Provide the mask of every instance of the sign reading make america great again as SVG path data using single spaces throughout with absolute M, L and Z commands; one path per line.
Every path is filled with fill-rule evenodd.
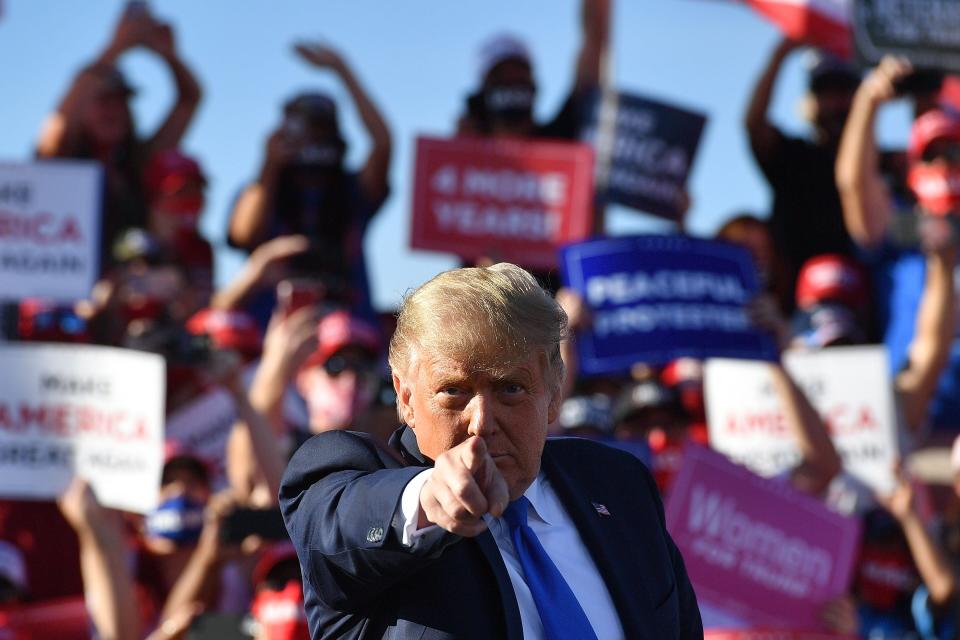
M 7 372 L 0 388 L 0 493 L 2 497 L 35 500 L 54 499 L 66 489 L 74 475 L 88 480 L 101 505 L 142 514 L 155 506 L 163 461 L 163 430 L 165 367 L 163 358 L 158 355 L 110 347 L 32 343 L 0 346 L 0 370 Z
M 773 339 L 750 324 L 745 305 L 759 291 L 755 268 L 747 251 L 736 245 L 678 236 L 635 236 L 588 241 L 568 246 L 562 250 L 563 275 L 565 284 L 580 293 L 591 312 L 592 323 L 577 339 L 581 373 L 591 375 L 628 372 L 635 363 L 662 364 L 680 357 L 728 357 L 771 360 L 776 358 L 777 352 Z
M 562 244 L 586 238 L 592 227 L 593 191 L 593 151 L 586 145 L 577 143 L 465 138 L 447 140 L 419 137 L 416 147 L 411 244 L 413 248 L 449 252 L 469 261 L 484 257 L 513 262 L 529 268 L 546 269 L 557 267 L 557 247 Z
M 101 215 L 101 170 L 97 162 L 56 160 L 31 163 L 0 163 L 0 299 L 13 300 L 29 297 L 37 297 L 68 301 L 88 297 L 98 274 Z
M 883 56 L 888 54 L 906 56 L 917 68 L 936 69 L 955 72 L 960 71 L 960 3 L 956 0 L 854 0 L 853 5 L 853 17 L 852 24 L 857 51 L 860 57 L 870 64 L 877 64 Z

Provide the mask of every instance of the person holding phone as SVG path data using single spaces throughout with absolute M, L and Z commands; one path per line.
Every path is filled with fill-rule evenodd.
M 38 139 L 36 153 L 39 158 L 79 158 L 96 160 L 102 164 L 105 174 L 104 209 L 101 237 L 101 270 L 106 271 L 112 263 L 113 243 L 126 228 L 146 226 L 147 208 L 142 184 L 144 163 L 154 154 L 177 146 L 192 121 L 202 96 L 200 85 L 178 52 L 173 26 L 153 16 L 145 2 L 130 2 L 121 16 L 108 43 L 92 62 L 82 68 L 55 110 L 45 121 Z M 176 86 L 175 101 L 157 129 L 147 136 L 138 137 L 129 100 L 136 92 L 117 65 L 123 54 L 137 48 L 144 48 L 156 54 L 171 72 Z
M 314 43 L 303 42 L 295 45 L 294 51 L 304 61 L 315 68 L 331 71 L 341 79 L 349 92 L 371 141 L 370 151 L 360 170 L 352 170 L 345 165 L 347 142 L 341 134 L 337 104 L 327 94 L 312 92 L 298 94 L 284 104 L 282 122 L 270 135 L 265 145 L 263 161 L 258 176 L 243 189 L 231 210 L 227 241 L 233 246 L 250 251 L 281 235 L 299 234 L 307 238 L 311 245 L 304 266 L 318 276 L 348 284 L 356 291 L 359 309 L 370 309 L 368 284 L 362 249 L 363 237 L 368 224 L 387 198 L 389 191 L 388 178 L 392 148 L 391 134 L 385 120 L 344 59 L 334 49 Z
M 836 167 L 836 180 L 841 198 L 845 224 L 870 270 L 875 286 L 875 306 L 879 311 L 877 318 L 883 340 L 890 352 L 893 373 L 915 367 L 919 357 L 928 360 L 931 354 L 917 355 L 913 345 L 925 327 L 942 326 L 945 334 L 938 337 L 942 348 L 935 355 L 946 362 L 941 376 L 925 382 L 927 402 L 917 409 L 923 425 L 950 430 L 960 418 L 960 394 L 956 383 L 960 376 L 960 358 L 955 348 L 956 338 L 954 325 L 942 322 L 944 314 L 954 314 L 953 308 L 941 308 L 935 314 L 924 313 L 922 302 L 925 282 L 954 267 L 952 262 L 933 269 L 922 249 L 937 241 L 937 235 L 956 240 L 960 210 L 960 114 L 947 105 L 931 105 L 929 84 L 916 82 L 917 71 L 907 59 L 887 56 L 866 77 L 856 91 L 850 116 L 841 138 Z M 902 170 L 894 177 L 885 171 L 873 128 L 881 107 L 897 98 L 913 98 L 915 115 Z

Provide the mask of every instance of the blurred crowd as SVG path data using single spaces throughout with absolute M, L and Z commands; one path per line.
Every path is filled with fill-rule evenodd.
M 277 511 L 278 487 L 288 457 L 312 434 L 331 429 L 362 430 L 385 442 L 398 425 L 392 381 L 385 357 L 395 317 L 372 306 L 363 241 L 367 226 L 390 195 L 392 140 L 387 120 L 342 53 L 308 41 L 293 45 L 303 64 L 340 80 L 351 100 L 345 105 L 318 91 L 287 96 L 248 183 L 238 187 L 225 235 L 229 245 L 247 252 L 245 264 L 225 286 L 215 287 L 212 245 L 197 231 L 209 175 L 180 145 L 202 98 L 202 88 L 179 53 L 174 30 L 143 3 L 130 2 L 103 47 L 78 71 L 38 134 L 35 157 L 93 159 L 104 169 L 100 277 L 89 298 L 71 304 L 28 298 L 7 306 L 3 329 L 7 341 L 109 345 L 161 354 L 166 360 L 166 413 L 171 417 L 217 388 L 229 393 L 236 411 L 221 461 L 209 459 L 168 437 L 157 508 L 144 517 L 103 508 L 87 483 L 77 478 L 57 503 L 0 499 L 0 612 L 83 594 L 88 616 L 85 634 L 107 639 L 206 637 L 307 638 L 300 570 Z M 802 461 L 779 480 L 863 521 L 860 553 L 848 594 L 826 605 L 822 619 L 836 632 L 868 638 L 960 638 L 960 439 L 960 364 L 954 274 L 960 215 L 960 114 L 940 102 L 942 75 L 914 70 L 904 59 L 889 58 L 867 71 L 785 39 L 771 54 L 747 104 L 743 130 L 773 196 L 767 213 L 734 212 L 715 238 L 744 246 L 753 258 L 764 290 L 748 308 L 752 321 L 775 337 L 781 350 L 817 350 L 846 345 L 885 344 L 890 354 L 902 454 L 924 447 L 952 449 L 948 473 L 920 479 L 902 464 L 892 494 L 845 496 L 836 482 L 843 465 L 824 421 L 783 365 L 771 364 L 775 392 Z M 648 463 L 666 497 L 689 441 L 709 446 L 702 362 L 685 357 L 663 366 L 638 362 L 626 376 L 579 377 L 575 340 L 592 322 L 586 303 L 553 273 L 537 273 L 568 314 L 571 336 L 562 349 L 568 371 L 564 405 L 552 434 L 598 439 L 633 452 Z M 569 93 L 554 119 L 535 120 L 535 63 L 521 38 L 496 35 L 479 45 L 474 91 L 450 111 L 453 136 L 578 140 L 587 98 L 600 85 L 609 29 L 609 0 L 583 0 L 581 42 Z M 133 49 L 148 50 L 168 66 L 177 99 L 155 132 L 138 130 L 129 103 L 135 91 L 116 63 Z M 808 56 L 808 90 L 801 110 L 811 133 L 792 138 L 770 121 L 770 104 L 783 63 L 791 54 Z M 874 136 L 877 114 L 896 97 L 910 101 L 915 119 L 905 149 L 881 150 Z M 344 164 L 348 145 L 339 122 L 342 109 L 355 109 L 369 139 L 369 154 L 358 167 Z M 704 606 L 704 623 L 724 628 L 736 623 Z M 596 236 L 604 234 L 603 209 L 594 214 Z

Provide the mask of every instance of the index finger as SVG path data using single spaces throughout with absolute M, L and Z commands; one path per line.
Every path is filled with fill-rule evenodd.
M 470 473 L 476 477 L 478 473 L 484 469 L 484 464 L 489 456 L 487 447 L 483 438 L 476 436 L 471 436 L 460 445 L 460 449 L 459 456 L 461 461 Z

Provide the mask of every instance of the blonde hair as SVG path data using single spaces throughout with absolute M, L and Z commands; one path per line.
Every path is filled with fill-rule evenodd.
M 487 267 L 461 268 L 439 274 L 406 296 L 399 311 L 397 327 L 389 347 L 389 364 L 394 371 L 404 376 L 415 353 L 436 353 L 459 361 L 479 370 L 498 372 L 525 360 L 532 354 L 542 352 L 547 356 L 548 376 L 556 391 L 562 383 L 564 374 L 559 344 L 566 337 L 567 315 L 549 293 L 542 288 L 530 273 L 511 263 L 500 263 Z

